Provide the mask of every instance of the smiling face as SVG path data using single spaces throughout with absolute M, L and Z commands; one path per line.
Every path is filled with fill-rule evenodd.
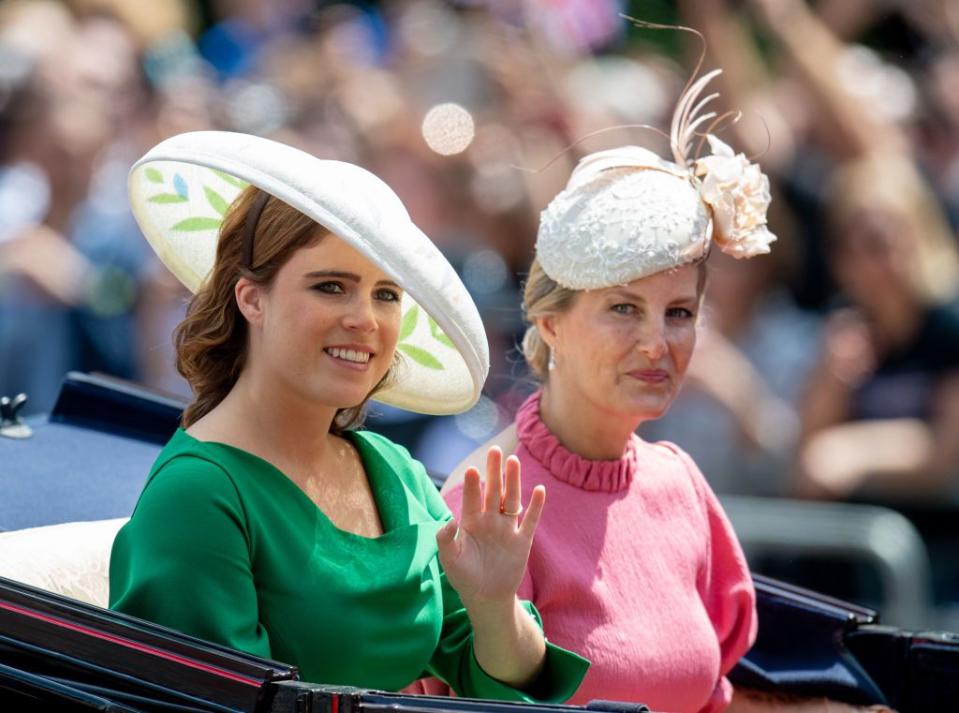
M 700 265 L 686 265 L 675 270 L 658 273 L 622 286 L 578 292 L 570 307 L 561 313 L 536 319 L 540 334 L 553 350 L 556 366 L 549 373 L 549 387 L 569 392 L 575 403 L 582 403 L 608 416 L 640 422 L 662 416 L 679 389 L 695 347 L 697 314 L 700 304 Z
M 246 367 L 277 386 L 285 393 L 295 394 L 314 403 L 338 409 L 356 406 L 366 399 L 387 373 L 392 362 L 399 331 L 402 291 L 392 279 L 340 238 L 328 233 L 314 244 L 297 250 L 279 270 L 268 288 L 241 278 L 236 287 L 237 302 L 250 325 L 249 359 Z

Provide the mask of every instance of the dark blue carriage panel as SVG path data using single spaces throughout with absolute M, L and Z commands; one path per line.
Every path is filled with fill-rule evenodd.
M 736 686 L 802 697 L 824 697 L 849 703 L 864 705 L 886 703 L 886 695 L 843 643 L 845 636 L 863 626 L 879 621 L 876 612 L 755 574 L 759 628 L 756 643 L 729 675 Z
M 0 439 L 0 530 L 13 530 L 67 522 L 111 519 L 130 515 L 154 460 L 165 442 L 175 430 L 184 404 L 111 379 L 72 373 L 67 375 L 54 410 L 49 417 L 32 417 L 25 420 L 34 434 L 27 439 Z

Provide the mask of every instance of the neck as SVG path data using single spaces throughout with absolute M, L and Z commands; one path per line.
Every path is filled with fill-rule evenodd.
M 266 454 L 273 460 L 310 467 L 322 462 L 330 444 L 329 431 L 336 412 L 335 408 L 314 403 L 262 374 L 245 369 L 228 395 L 216 410 L 220 411 L 226 427 L 241 440 L 242 447 L 253 452 Z
M 569 388 L 564 388 L 558 383 L 546 383 L 540 401 L 540 416 L 544 423 L 566 449 L 582 457 L 591 460 L 616 460 L 621 458 L 625 452 L 630 438 L 639 424 L 638 420 L 625 418 L 621 415 L 601 410 L 582 395 Z
M 920 316 L 924 307 L 919 301 L 905 297 L 897 299 L 891 296 L 881 310 L 876 310 L 872 316 L 873 327 L 882 342 L 892 347 L 898 347 L 910 342 L 920 325 Z

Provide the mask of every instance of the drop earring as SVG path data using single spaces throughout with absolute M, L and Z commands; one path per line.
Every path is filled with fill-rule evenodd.
M 551 371 L 555 370 L 557 364 L 554 351 L 551 349 L 549 354 L 548 361 L 548 370 Z

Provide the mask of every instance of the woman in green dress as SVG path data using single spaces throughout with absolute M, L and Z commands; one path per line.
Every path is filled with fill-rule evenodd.
M 319 160 L 281 144 L 236 134 L 205 132 L 175 137 L 154 148 L 130 172 L 131 205 L 146 236 L 164 262 L 196 293 L 175 335 L 178 366 L 196 394 L 179 429 L 156 460 L 132 517 L 114 541 L 110 573 L 110 607 L 228 646 L 297 665 L 306 681 L 398 690 L 425 674 L 437 675 L 463 696 L 562 702 L 576 689 L 588 665 L 582 658 L 546 643 L 534 607 L 515 598 L 546 494 L 537 489 L 523 511 L 518 460 L 490 450 L 483 484 L 476 468 L 468 474 L 463 516 L 456 523 L 423 469 L 405 449 L 372 432 L 354 430 L 368 397 L 426 412 L 456 412 L 475 403 L 489 364 L 480 318 L 451 267 L 411 221 L 393 192 L 368 172 L 349 164 Z

